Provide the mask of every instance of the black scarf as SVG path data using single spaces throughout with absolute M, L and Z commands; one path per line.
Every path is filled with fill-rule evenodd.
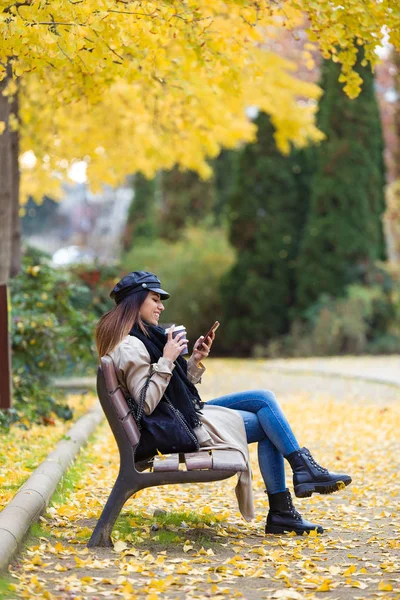
M 183 415 L 190 426 L 194 428 L 201 424 L 199 416 L 204 405 L 195 386 L 191 383 L 187 377 L 187 361 L 180 355 L 174 362 L 175 366 L 169 383 L 165 391 L 170 401 Z M 137 337 L 145 346 L 150 355 L 151 363 L 157 363 L 159 359 L 163 356 L 163 350 L 167 340 L 167 336 L 164 329 L 160 327 L 146 324 L 150 336 L 146 336 L 136 324 L 132 329 L 130 335 Z

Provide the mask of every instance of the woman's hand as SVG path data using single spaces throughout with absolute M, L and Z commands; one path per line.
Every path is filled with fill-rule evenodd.
M 209 355 L 212 344 L 215 338 L 215 334 L 213 331 L 206 341 L 203 335 L 195 342 L 193 350 L 192 357 L 197 365 Z
M 167 342 L 164 347 L 163 354 L 164 357 L 174 362 L 181 353 L 183 349 L 188 343 L 185 332 L 179 333 L 174 339 L 172 336 L 175 326 L 176 325 L 172 325 L 169 330 Z

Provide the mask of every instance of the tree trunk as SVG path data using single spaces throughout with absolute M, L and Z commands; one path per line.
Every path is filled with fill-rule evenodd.
M 396 67 L 395 81 L 394 82 L 397 95 L 395 106 L 393 125 L 395 134 L 395 146 L 393 151 L 394 163 L 395 167 L 394 172 L 395 180 L 388 186 L 386 194 L 386 202 L 387 206 L 384 218 L 385 235 L 387 242 L 388 260 L 393 264 L 400 264 L 400 52 L 393 48 L 393 62 Z
M 8 97 L 4 96 L 3 93 L 10 78 L 7 77 L 0 82 L 0 122 L 4 122 L 7 126 L 0 137 L 0 284 L 6 284 L 9 276 L 11 261 L 11 235 L 12 213 L 12 160 L 11 162 L 12 150 L 11 133 L 8 126 L 11 106 Z
M 19 166 L 19 129 L 11 133 L 11 158 L 12 212 L 11 237 L 11 244 L 10 277 L 17 275 L 21 267 L 21 225 L 19 212 L 20 208 L 19 201 L 20 177 Z M 19 101 L 18 90 L 13 99 L 11 106 L 11 111 L 18 120 L 19 114 Z
M 10 349 L 10 343 L 8 327 L 7 293 L 7 288 L 6 284 L 0 284 L 0 366 L 1 370 L 0 375 L 0 409 L 7 409 L 11 407 L 11 372 Z
M 397 94 L 396 102 L 395 106 L 394 125 L 396 137 L 396 143 L 394 160 L 395 164 L 395 178 L 400 180 L 400 51 L 393 49 L 394 57 L 394 63 L 396 67 L 395 83 L 395 87 Z
M 12 149 L 11 134 L 8 126 L 11 106 L 8 99 L 3 94 L 9 80 L 9 76 L 0 82 L 0 122 L 4 122 L 6 126 L 5 130 L 0 136 L 0 364 L 1 368 L 0 385 L 0 408 L 10 408 L 11 402 L 10 342 L 8 328 L 7 291 L 6 286 L 10 271 L 11 261 L 11 236 L 13 199 L 12 192 Z

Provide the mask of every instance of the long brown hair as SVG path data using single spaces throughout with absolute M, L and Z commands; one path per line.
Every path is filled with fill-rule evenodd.
M 147 336 L 147 329 L 140 316 L 140 309 L 149 292 L 148 290 L 141 291 L 126 297 L 117 305 L 101 317 L 96 327 L 95 338 L 99 358 L 109 353 L 127 336 L 136 323 Z

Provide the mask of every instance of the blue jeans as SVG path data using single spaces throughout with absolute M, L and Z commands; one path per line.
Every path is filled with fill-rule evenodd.
M 248 443 L 258 442 L 258 460 L 261 473 L 268 493 L 275 493 L 285 491 L 284 456 L 296 450 L 300 447 L 292 430 L 277 400 L 272 392 L 264 390 L 253 390 L 240 392 L 224 396 L 211 400 L 207 404 L 217 405 L 235 410 L 243 417 Z

